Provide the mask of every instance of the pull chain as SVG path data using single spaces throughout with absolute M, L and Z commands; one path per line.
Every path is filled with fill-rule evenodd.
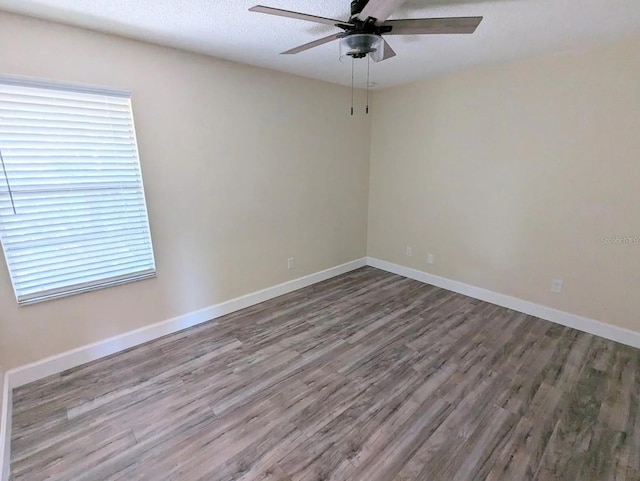
M 352 74 L 351 78 L 352 82 L 351 88 L 352 86 L 351 93 L 351 116 L 355 115 L 354 114 L 354 66 L 355 60 L 352 56 Z
M 370 73 L 370 55 L 367 55 L 367 70 L 366 91 L 366 113 L 368 116 L 369 110 L 369 93 Z
M 14 215 L 17 214 L 16 210 L 13 196 L 6 169 L 1 149 L 0 151 L 0 162 L 1 162 L 4 175 L 6 184 L 7 186 L 10 199 Z

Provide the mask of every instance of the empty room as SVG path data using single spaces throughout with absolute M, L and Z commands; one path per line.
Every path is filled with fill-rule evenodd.
M 640 481 L 640 2 L 636 0 L 265 0 L 91 0 L 0 0 L 0 481 Z

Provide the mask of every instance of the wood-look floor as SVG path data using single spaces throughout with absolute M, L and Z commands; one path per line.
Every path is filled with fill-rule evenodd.
M 365 268 L 122 353 L 17 389 L 14 394 L 12 448 L 12 480 L 17 481 L 62 480 L 85 481 L 118 480 L 356 481 L 587 480 L 640 481 L 640 351 L 499 307 L 370 268 Z

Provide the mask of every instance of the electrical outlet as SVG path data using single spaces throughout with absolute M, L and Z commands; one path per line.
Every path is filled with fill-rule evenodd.
M 561 293 L 563 288 L 563 280 L 559 279 L 553 279 L 551 285 L 551 291 L 554 293 Z
M 434 255 L 432 254 L 428 254 L 427 259 L 427 263 L 430 264 L 434 264 Z
M 408 257 L 412 257 L 413 253 L 412 251 L 412 247 L 407 246 L 406 249 L 406 256 Z
M 293 269 L 294 267 L 294 258 L 289 258 L 287 262 L 287 266 L 289 270 Z

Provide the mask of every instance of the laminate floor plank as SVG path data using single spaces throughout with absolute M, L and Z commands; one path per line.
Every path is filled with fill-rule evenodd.
M 469 481 L 601 481 L 640 481 L 640 351 L 520 313 L 368 267 L 363 268 L 13 390 L 12 481 Z

